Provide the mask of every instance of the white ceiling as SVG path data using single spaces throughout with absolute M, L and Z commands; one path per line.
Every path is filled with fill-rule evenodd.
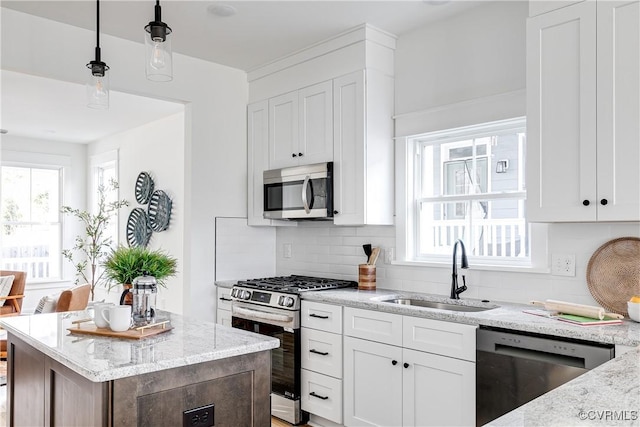
M 163 19 L 173 30 L 173 51 L 248 71 L 345 31 L 364 22 L 398 36 L 434 21 L 459 13 L 476 5 L 483 0 L 467 1 L 456 0 L 318 1 L 199 1 L 180 0 L 176 1 L 161 1 Z M 107 114 L 82 107 L 75 109 L 65 102 L 71 91 L 83 91 L 77 96 L 84 96 L 84 86 L 6 72 L 3 75 L 2 114 L 0 126 L 13 134 L 74 142 L 89 142 L 113 133 L 131 128 L 173 113 L 180 109 L 180 105 L 112 92 L 110 109 Z M 124 1 L 102 0 L 101 5 L 101 32 L 142 43 L 144 25 L 153 19 L 153 0 Z M 88 29 L 95 29 L 95 1 L 10 1 L 2 0 L 1 6 Z M 215 5 L 229 5 L 236 9 L 236 14 L 229 17 L 221 17 L 208 12 L 208 8 Z

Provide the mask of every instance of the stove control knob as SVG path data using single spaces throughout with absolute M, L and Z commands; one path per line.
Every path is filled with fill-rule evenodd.
M 278 301 L 278 305 L 283 306 L 285 305 L 285 298 L 287 297 L 283 296 L 279 296 Z
M 231 296 L 235 298 L 236 297 L 237 297 L 238 290 L 234 288 L 233 290 L 232 288 L 231 295 Z
M 249 300 L 251 296 L 251 291 L 246 290 L 244 291 L 243 292 L 241 298 L 245 300 Z
M 287 307 L 293 307 L 293 306 L 295 302 L 294 298 L 290 297 L 286 297 L 284 301 L 284 305 Z

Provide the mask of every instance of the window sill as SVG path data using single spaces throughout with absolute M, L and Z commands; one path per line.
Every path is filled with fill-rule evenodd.
M 66 280 L 49 280 L 51 281 L 26 282 L 26 288 L 30 290 L 37 290 L 58 289 L 64 287 L 69 287 L 73 286 L 73 282 Z
M 516 272 L 521 273 L 546 274 L 550 273 L 550 268 L 544 267 L 545 268 L 522 265 L 501 265 L 474 264 L 470 265 L 470 270 L 487 271 Z M 415 261 L 392 261 L 391 265 L 420 267 L 443 268 L 449 269 L 453 267 L 450 262 L 437 262 Z

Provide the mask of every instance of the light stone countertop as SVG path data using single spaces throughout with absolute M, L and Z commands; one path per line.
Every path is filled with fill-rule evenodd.
M 411 316 L 476 325 L 481 325 L 598 342 L 629 346 L 640 346 L 640 323 L 625 319 L 621 325 L 587 326 L 576 325 L 554 319 L 523 313 L 523 310 L 540 309 L 530 305 L 492 301 L 484 303 L 479 300 L 461 298 L 458 302 L 464 305 L 484 306 L 488 307 L 498 305 L 498 308 L 479 312 L 459 312 L 380 302 L 385 299 L 418 297 L 441 302 L 451 302 L 447 296 L 381 289 L 366 291 L 351 288 L 345 289 L 303 292 L 302 296 L 303 300 L 313 301 Z
M 302 298 L 306 300 L 446 321 L 497 327 L 508 329 L 629 346 L 635 348 L 487 424 L 496 427 L 553 426 L 640 426 L 640 324 L 626 319 L 622 325 L 596 326 L 579 326 L 553 319 L 527 314 L 521 311 L 533 307 L 528 305 L 492 301 L 488 303 L 462 298 L 459 303 L 470 305 L 485 305 L 498 304 L 499 308 L 481 312 L 455 312 L 398 305 L 380 301 L 385 299 L 415 296 L 443 302 L 449 300 L 444 296 L 379 289 L 372 291 L 360 291 L 356 289 L 341 289 L 343 290 L 305 292 Z
M 173 329 L 165 333 L 140 339 L 127 339 L 70 334 L 68 330 L 74 320 L 90 318 L 88 311 L 43 314 L 3 318 L 0 323 L 6 330 L 41 352 L 64 365 L 93 382 L 101 382 L 231 357 L 278 348 L 280 344 L 278 339 L 171 313 L 158 310 L 158 320 L 170 320 Z

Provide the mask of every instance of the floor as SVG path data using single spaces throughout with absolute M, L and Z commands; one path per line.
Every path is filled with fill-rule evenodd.
M 292 425 L 278 418 L 272 417 L 271 422 L 271 427 L 288 427 L 292 426 Z M 307 427 L 309 426 L 305 424 L 298 427 Z

